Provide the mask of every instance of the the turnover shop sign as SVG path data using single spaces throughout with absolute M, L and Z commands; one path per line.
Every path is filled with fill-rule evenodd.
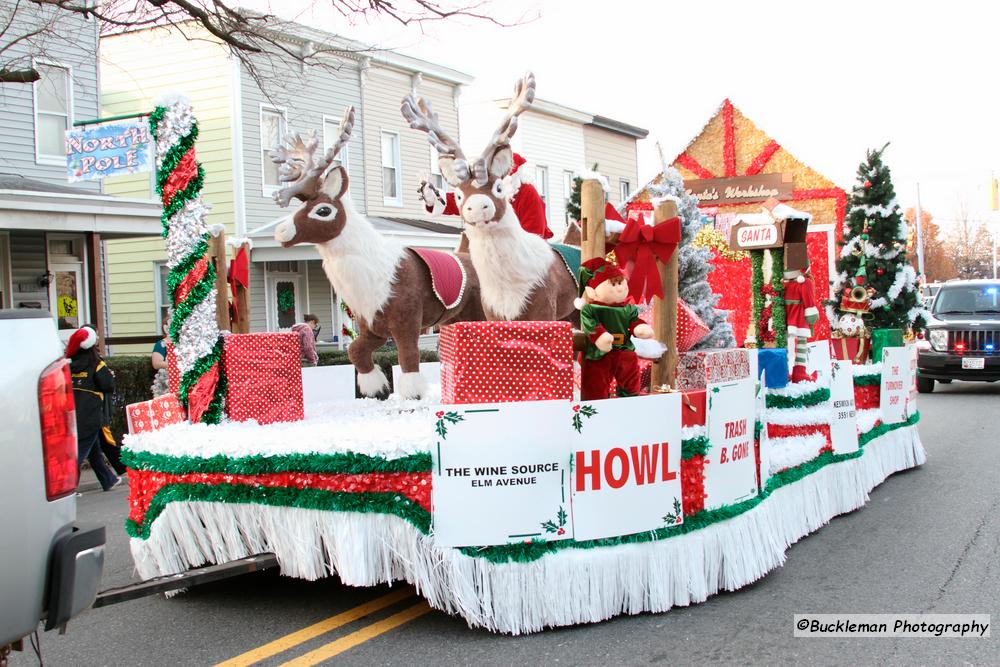
M 66 131 L 66 159 L 68 180 L 72 182 L 99 179 L 115 175 L 147 172 L 152 169 L 152 144 L 147 120 L 143 118 L 130 121 L 111 123 L 70 130 Z
M 710 384 L 706 387 L 708 400 L 707 427 L 710 444 L 705 474 L 705 510 L 714 509 L 749 499 L 757 494 L 757 466 L 754 442 L 755 416 L 754 383 L 750 377 L 741 380 Z
M 680 472 L 681 432 L 681 394 L 674 393 L 598 401 L 574 407 L 573 424 L 572 469 L 573 519 L 576 541 L 626 535 L 681 524 L 683 520 Z
M 906 408 L 913 380 L 910 375 L 911 353 L 907 347 L 887 347 L 883 349 L 880 395 L 880 407 L 882 414 L 882 421 L 887 424 L 901 423 L 907 419 Z
M 536 540 L 568 540 L 573 534 L 570 517 L 569 440 L 571 427 L 568 404 L 564 401 L 536 402 L 441 406 L 434 411 L 432 428 L 435 434 L 432 481 L 433 527 L 435 542 L 440 546 L 486 546 Z

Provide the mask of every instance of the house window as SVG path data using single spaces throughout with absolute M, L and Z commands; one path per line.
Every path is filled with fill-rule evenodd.
M 71 81 L 69 69 L 54 65 L 36 63 L 35 67 L 41 78 L 34 83 L 35 103 L 35 137 L 37 161 L 63 164 L 66 158 L 65 143 L 65 133 L 71 124 Z
M 625 179 L 620 179 L 620 201 L 623 203 L 627 201 L 631 193 L 631 189 L 629 180 Z
M 299 273 L 299 265 L 297 261 L 270 261 L 265 264 L 267 272 L 274 273 Z
M 339 136 L 340 120 L 329 116 L 323 116 L 323 122 L 324 152 L 330 148 L 337 140 Z M 332 162 L 332 166 L 342 166 L 348 170 L 348 165 L 349 145 L 344 145 L 340 150 L 337 156 Z
M 283 111 L 273 108 L 261 106 L 260 117 L 261 139 L 262 176 L 263 194 L 268 196 L 281 187 L 278 175 L 278 165 L 271 161 L 270 153 L 278 148 L 282 138 L 286 132 L 286 119 Z
M 430 165 L 431 183 L 444 195 L 448 190 L 448 184 L 441 173 L 438 153 L 433 146 L 429 146 L 430 150 Z
M 10 239 L 8 233 L 0 233 L 0 308 L 11 308 L 12 304 L 11 287 L 12 279 L 10 257 Z
M 172 303 L 171 297 L 167 283 L 167 278 L 169 271 L 165 263 L 159 262 L 154 264 L 156 285 L 155 294 L 156 304 L 157 334 L 161 331 L 163 326 L 168 320 L 169 313 Z
M 549 198 L 549 191 L 548 168 L 544 166 L 536 166 L 535 173 L 535 186 L 539 194 L 546 206 L 546 217 L 548 220 Z
M 391 132 L 381 132 L 381 151 L 384 203 L 389 205 L 402 206 L 402 191 L 400 160 L 399 134 Z

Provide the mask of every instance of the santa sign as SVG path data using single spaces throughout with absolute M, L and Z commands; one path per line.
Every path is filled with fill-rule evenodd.
M 737 247 L 743 249 L 769 248 L 781 244 L 781 238 L 777 226 L 773 224 L 752 224 L 754 225 L 739 226 L 733 230 Z

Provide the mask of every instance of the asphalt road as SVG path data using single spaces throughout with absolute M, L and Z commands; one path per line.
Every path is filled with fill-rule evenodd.
M 513 638 L 469 629 L 463 621 L 426 608 L 405 587 L 352 589 L 333 579 L 312 583 L 283 578 L 266 571 L 200 587 L 173 598 L 152 597 L 87 612 L 70 625 L 68 635 L 43 634 L 42 655 L 47 665 L 210 665 L 238 656 L 325 620 L 312 639 L 301 634 L 289 640 L 290 648 L 256 664 L 279 665 L 317 649 L 332 657 L 321 664 L 368 665 L 517 665 L 551 663 L 591 665 L 809 662 L 813 664 L 1000 664 L 1000 629 L 987 639 L 810 639 L 793 637 L 793 613 L 990 613 L 1000 621 L 1000 386 L 953 383 L 919 399 L 923 418 L 919 426 L 929 461 L 919 469 L 897 474 L 875 489 L 867 506 L 835 520 L 789 549 L 787 563 L 756 584 L 694 606 Z M 110 536 L 104 587 L 123 585 L 133 577 L 122 521 L 126 513 L 124 489 L 110 492 L 87 491 L 79 503 L 80 520 L 106 522 Z M 37 664 L 31 651 L 13 656 L 12 666 Z M 363 618 L 353 609 L 372 600 L 379 609 Z

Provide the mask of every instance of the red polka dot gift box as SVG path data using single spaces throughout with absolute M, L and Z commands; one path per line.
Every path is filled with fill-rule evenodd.
M 172 342 L 168 342 L 166 346 L 167 350 L 166 360 L 167 364 L 168 392 L 178 395 L 180 386 L 180 373 L 174 346 Z
M 303 420 L 303 395 L 299 335 L 293 332 L 272 333 L 230 334 L 225 337 L 222 359 L 222 369 L 227 382 L 225 405 L 227 416 L 234 421 L 254 420 L 260 424 Z
M 439 354 L 441 363 L 442 403 L 461 404 L 547 400 L 573 400 L 573 353 L 571 325 L 567 322 L 538 321 L 498 322 L 460 322 L 442 327 L 439 340 Z
M 679 356 L 676 374 L 677 389 L 683 391 L 706 388 L 706 384 L 742 379 L 750 376 L 749 351 L 741 348 L 709 349 L 683 353 Z
M 186 412 L 174 393 L 168 393 L 148 401 L 132 404 L 126 406 L 126 416 L 129 433 L 133 434 L 156 431 L 168 425 L 181 422 L 187 419 Z

